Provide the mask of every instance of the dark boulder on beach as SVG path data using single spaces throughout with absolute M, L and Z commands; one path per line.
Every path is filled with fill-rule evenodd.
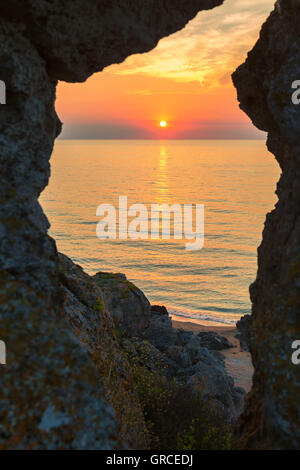
M 168 315 L 168 312 L 165 306 L 153 305 L 151 305 L 151 313 L 155 315 Z
M 207 349 L 220 351 L 223 350 L 228 349 L 233 347 L 233 345 L 227 338 L 222 336 L 215 332 L 211 332 L 207 331 L 208 332 L 201 332 L 197 334 L 198 338 L 200 338 L 200 343 L 202 347 L 206 347 Z
M 234 420 L 242 409 L 245 392 L 236 389 L 233 380 L 227 373 L 223 356 L 219 351 L 233 346 L 228 340 L 213 332 L 208 332 L 202 337 L 191 332 L 180 329 L 173 328 L 171 318 L 165 306 L 151 306 L 151 314 L 149 318 L 148 304 L 144 304 L 144 310 L 141 315 L 148 319 L 144 328 L 135 329 L 135 335 L 132 335 L 131 323 L 136 321 L 134 312 L 131 317 L 130 310 L 124 310 L 123 314 L 127 316 L 127 326 L 123 323 L 126 350 L 136 351 L 134 355 L 138 357 L 139 351 L 143 351 L 145 364 L 155 371 L 156 367 L 150 365 L 158 362 L 165 364 L 164 373 L 169 379 L 173 378 L 182 382 L 183 386 L 188 386 L 195 391 L 201 392 L 204 398 L 215 402 L 225 414 L 229 420 Z M 122 290 L 117 287 L 117 282 L 115 278 L 114 297 L 117 293 L 121 296 L 119 300 L 115 296 L 115 305 L 122 305 Z M 118 279 L 121 287 L 123 285 L 125 278 L 119 275 Z M 113 306 L 109 297 L 109 302 L 106 306 L 109 311 Z M 111 311 L 112 317 L 117 318 L 112 309 Z M 94 278 L 97 283 L 97 274 Z
M 226 338 L 213 331 L 202 331 L 197 335 L 199 339 L 200 337 L 200 342 L 202 347 L 216 351 L 222 351 L 222 349 L 228 349 L 233 348 L 233 344 Z
M 105 303 L 107 309 L 111 314 L 116 325 L 120 328 L 126 330 L 129 335 L 134 336 L 138 335 L 148 327 L 151 315 L 150 308 L 151 310 L 150 303 L 142 291 L 127 279 L 124 274 L 116 273 L 118 274 L 112 273 L 98 272 L 93 278 L 98 287 L 102 290 Z
M 236 336 L 237 339 L 239 339 L 241 347 L 244 351 L 249 351 L 248 341 L 247 336 L 247 332 L 249 331 L 251 323 L 251 316 L 249 315 L 244 315 L 236 324 L 236 326 L 239 331 L 239 332 Z

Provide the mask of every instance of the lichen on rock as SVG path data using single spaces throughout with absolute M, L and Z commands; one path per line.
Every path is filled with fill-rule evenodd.
M 86 346 L 95 365 L 99 376 L 99 387 L 101 385 L 106 399 L 116 412 L 117 429 L 116 434 L 118 448 L 137 449 L 147 449 L 147 432 L 139 401 L 136 394 L 130 367 L 126 356 L 119 347 L 116 328 L 113 317 L 108 309 L 109 303 L 105 301 L 104 293 L 92 277 L 85 273 L 80 266 L 76 265 L 65 255 L 59 254 L 60 268 L 61 291 L 64 299 L 60 313 L 67 319 L 75 336 L 82 344 Z M 115 283 L 116 292 L 123 292 L 117 288 L 119 284 Z M 130 310 L 127 314 L 130 318 Z
M 280 0 L 263 27 L 259 39 L 246 61 L 233 75 L 233 80 L 237 90 L 241 108 L 248 114 L 257 127 L 268 132 L 268 148 L 274 155 L 282 170 L 276 193 L 279 199 L 274 210 L 267 215 L 262 242 L 258 250 L 258 271 L 257 278 L 250 290 L 253 307 L 247 341 L 249 345 L 255 370 L 253 388 L 247 398 L 245 411 L 240 420 L 241 447 L 287 449 L 299 448 L 300 440 L 299 372 L 291 360 L 292 351 L 291 346 L 293 341 L 299 337 L 300 331 L 299 317 L 300 311 L 300 272 L 298 268 L 300 264 L 300 161 L 299 130 L 300 108 L 292 103 L 292 83 L 300 78 L 299 34 L 300 6 L 299 1 L 289 0 Z

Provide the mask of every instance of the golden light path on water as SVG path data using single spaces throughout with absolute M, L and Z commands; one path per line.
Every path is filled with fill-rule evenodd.
M 256 251 L 260 241 L 266 213 L 272 209 L 277 199 L 274 193 L 280 171 L 274 159 L 267 151 L 264 141 L 57 141 L 52 160 L 52 177 L 49 186 L 42 195 L 41 203 L 51 222 L 51 233 L 57 241 L 58 249 L 71 257 L 90 273 L 101 271 L 123 272 L 144 291 L 152 303 L 164 304 L 173 312 L 193 320 L 209 320 L 231 324 L 250 310 L 248 287 L 256 275 Z M 186 251 L 185 246 L 186 240 L 99 240 L 96 236 L 96 226 L 99 220 L 95 213 L 98 204 L 107 203 L 118 206 L 118 198 L 123 195 L 128 196 L 128 204 L 143 203 L 150 209 L 150 204 L 205 204 L 205 247 L 200 251 Z

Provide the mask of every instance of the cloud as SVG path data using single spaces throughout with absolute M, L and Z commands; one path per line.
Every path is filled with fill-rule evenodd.
M 167 78 L 184 83 L 194 81 L 200 82 L 204 87 L 223 85 L 230 82 L 230 75 L 241 62 L 258 37 L 260 26 L 274 6 L 274 0 L 225 0 L 223 6 L 209 11 L 200 12 L 196 18 L 188 24 L 185 29 L 171 36 L 160 41 L 156 49 L 149 53 L 130 56 L 123 64 L 111 66 L 108 70 L 116 74 L 125 75 L 137 74 Z

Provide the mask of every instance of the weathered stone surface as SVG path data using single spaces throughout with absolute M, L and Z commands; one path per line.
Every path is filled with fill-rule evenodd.
M 172 327 L 172 321 L 168 313 L 161 314 L 161 310 L 157 308 L 152 311 L 157 313 L 152 313 L 149 326 L 142 334 L 140 339 L 148 341 L 150 345 L 160 352 L 161 356 L 161 362 L 165 363 L 164 373 L 168 376 L 180 380 L 184 386 L 188 386 L 193 390 L 201 393 L 204 399 L 213 400 L 218 407 L 224 412 L 228 419 L 235 420 L 242 410 L 245 391 L 239 388 L 234 387 L 234 381 L 227 373 L 224 361 L 224 356 L 218 351 L 211 348 L 204 347 L 202 337 L 193 333 Z M 220 338 L 225 339 L 217 335 L 218 340 L 213 332 L 207 332 L 210 339 L 214 338 L 215 344 L 209 343 L 206 337 L 206 346 L 216 346 L 216 342 L 220 347 Z M 228 346 L 227 342 L 223 341 L 223 345 Z M 147 358 L 147 362 L 152 363 Z
M 147 449 L 147 433 L 140 404 L 136 394 L 130 367 L 125 355 L 121 351 L 116 336 L 116 329 L 112 318 L 104 303 L 104 294 L 93 278 L 86 274 L 81 267 L 75 264 L 66 256 L 59 254 L 61 287 L 64 299 L 62 313 L 67 319 L 71 326 L 74 334 L 80 341 L 80 343 L 86 346 L 96 367 L 104 393 L 106 399 L 113 408 L 116 414 L 118 447 L 124 448 L 141 449 Z
M 1 106 L 0 169 L 0 337 L 7 345 L 7 365 L 0 367 L 0 445 L 1 449 L 110 448 L 114 446 L 115 422 L 113 411 L 103 399 L 94 367 L 90 360 L 86 349 L 79 344 L 68 329 L 66 324 L 56 313 L 53 307 L 58 300 L 57 257 L 55 243 L 45 234 L 48 224 L 37 202 L 37 197 L 47 182 L 49 174 L 49 159 L 59 123 L 54 110 L 55 84 L 49 80 L 44 63 L 28 39 L 23 36 L 21 26 L 0 21 L 1 60 L 0 73 L 7 85 L 7 105 Z
M 96 372 L 85 347 L 79 344 L 68 329 L 67 324 L 42 303 L 43 298 L 27 285 L 1 269 L 0 274 L 0 299 L 1 337 L 6 339 L 7 351 L 7 365 L 1 366 L 0 413 L 0 449 L 112 449 L 115 445 L 115 420 L 113 411 L 103 398 Z
M 121 328 L 125 329 L 130 336 L 135 336 L 146 329 L 149 325 L 150 315 L 150 303 L 141 290 L 137 288 L 134 284 L 127 280 L 124 274 L 103 273 L 99 272 L 94 277 L 95 282 L 102 290 L 106 307 L 111 314 L 116 324 Z
M 151 313 L 157 315 L 168 315 L 168 312 L 165 306 L 153 305 L 151 305 Z
M 191 386 L 194 390 L 199 391 L 203 397 L 214 401 L 215 405 L 223 409 L 229 419 L 233 420 L 237 418 L 243 407 L 243 400 L 246 392 L 241 388 L 234 388 L 234 379 L 227 374 L 223 363 L 218 356 L 214 355 L 204 347 L 199 350 L 198 360 L 190 371 L 190 373 L 187 379 L 187 385 Z
M 212 401 L 229 421 L 235 419 L 241 410 L 245 391 L 234 387 L 234 381 L 226 372 L 223 355 L 216 351 L 210 351 L 202 345 L 202 338 L 193 333 L 173 328 L 171 319 L 165 308 L 162 316 L 161 309 L 156 306 L 149 318 L 150 304 L 142 292 L 132 283 L 128 284 L 125 275 L 119 274 L 99 273 L 91 277 L 64 255 L 60 254 L 60 276 L 64 298 L 62 312 L 71 324 L 74 334 L 88 349 L 99 373 L 105 396 L 109 403 L 115 409 L 118 425 L 118 436 L 123 446 L 127 444 L 134 449 L 145 448 L 147 444 L 147 434 L 143 417 L 136 393 L 129 362 L 121 350 L 152 371 L 162 374 L 169 379 L 178 379 L 183 387 L 188 387 L 192 393 L 200 392 L 204 400 Z M 133 328 L 138 321 L 137 315 L 141 316 L 139 328 Z M 142 308 L 140 302 L 141 294 L 143 299 Z M 126 321 L 119 319 L 126 315 Z
M 62 303 L 59 293 L 58 259 L 55 244 L 47 235 L 49 224 L 38 203 L 38 197 L 47 184 L 50 173 L 49 160 L 55 139 L 62 127 L 54 109 L 56 80 L 83 81 L 90 75 L 110 64 L 124 60 L 129 54 L 148 51 L 155 46 L 160 38 L 182 28 L 199 10 L 211 8 L 222 3 L 222 0 L 175 0 L 171 4 L 163 0 L 52 0 L 11 0 L 0 2 L 0 80 L 5 81 L 7 93 L 6 105 L 0 107 L 0 268 L 1 276 L 0 317 L 0 338 L 7 343 L 8 366 L 1 367 L 0 384 L 1 420 L 0 427 L 0 448 L 112 448 L 115 444 L 114 418 L 110 407 L 102 396 L 97 377 L 97 371 L 88 354 L 89 347 L 79 343 L 59 313 Z M 68 293 L 70 306 L 75 299 Z
M 268 148 L 275 156 L 282 170 L 282 174 L 277 187 L 278 202 L 275 208 L 267 217 L 263 234 L 263 240 L 258 252 L 258 272 L 256 281 L 251 287 L 251 297 L 253 304 L 251 325 L 248 331 L 248 341 L 255 369 L 253 389 L 247 398 L 246 409 L 240 420 L 241 446 L 251 448 L 300 448 L 300 396 L 299 367 L 291 364 L 292 341 L 299 339 L 300 333 L 300 154 L 299 138 L 300 107 L 292 104 L 292 83 L 300 78 L 300 45 L 299 36 L 300 4 L 299 0 L 282 0 L 277 2 L 274 10 L 262 29 L 260 39 L 248 56 L 247 61 L 233 74 L 233 80 L 237 88 L 241 107 L 251 118 L 256 126 L 268 132 Z
M 24 35 L 28 35 L 41 56 L 46 61 L 48 73 L 51 79 L 75 82 L 85 80 L 92 74 L 113 63 L 122 62 L 128 55 L 150 51 L 162 37 L 169 35 L 180 29 L 201 10 L 210 9 L 223 3 L 223 0 L 172 0 L 171 3 L 165 0 L 63 0 L 54 0 L 50 2 L 46 0 L 10 0 L 10 2 L 1 2 L 0 13 L 1 17 L 21 22 Z
M 211 350 L 219 350 L 219 351 L 231 348 L 233 347 L 233 345 L 227 338 L 223 337 L 217 333 L 215 332 L 201 332 L 197 335 L 200 339 L 201 347 L 205 347 Z
M 231 345 L 226 339 L 212 332 L 208 332 L 205 339 L 191 332 L 173 328 L 171 318 L 166 308 L 158 306 L 150 307 L 149 302 L 139 289 L 132 283 L 128 284 L 125 276 L 121 274 L 99 273 L 92 277 L 97 287 L 97 291 L 102 291 L 104 303 L 107 310 L 112 316 L 116 325 L 121 345 L 129 356 L 137 359 L 150 370 L 161 373 L 169 379 L 175 379 L 194 392 L 200 392 L 205 400 L 213 401 L 219 408 L 228 420 L 234 420 L 242 410 L 245 392 L 241 389 L 234 387 L 234 381 L 227 373 L 223 356 L 216 349 L 225 348 Z M 72 291 L 84 297 L 87 290 L 85 281 L 79 275 Z M 91 278 L 83 273 L 89 284 Z M 211 350 L 204 346 L 204 342 Z M 133 325 L 139 324 L 138 328 Z M 134 294 L 129 297 L 130 292 Z
M 236 336 L 237 339 L 239 339 L 241 348 L 245 351 L 249 351 L 249 348 L 247 342 L 247 332 L 249 328 L 250 330 L 251 320 L 252 316 L 248 314 L 249 315 L 244 315 L 236 324 L 236 326 L 239 332 Z

